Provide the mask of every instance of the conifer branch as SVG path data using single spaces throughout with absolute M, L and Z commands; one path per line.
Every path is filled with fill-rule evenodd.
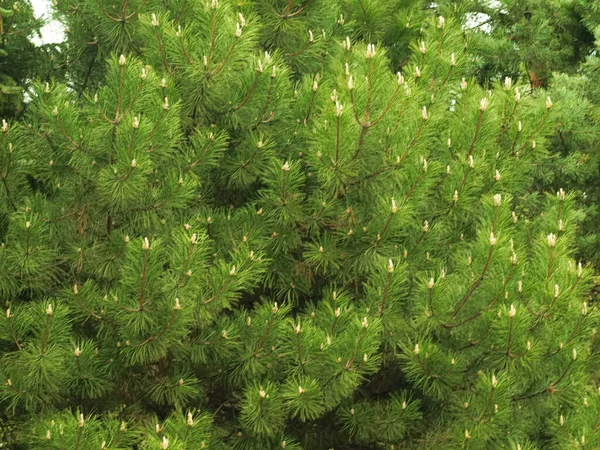
M 258 344 L 257 348 L 253 351 L 252 356 L 252 357 L 256 357 L 263 347 L 268 337 L 272 327 L 275 320 L 275 314 L 277 313 L 272 313 L 270 319 L 269 319 L 267 327 Z
M 145 296 L 146 286 L 147 271 L 148 255 L 149 249 L 143 249 L 143 263 L 141 277 L 141 285 L 138 311 L 141 312 L 146 304 Z
M 290 18 L 295 16 L 299 14 L 305 10 L 313 1 L 314 0 L 308 0 L 306 4 L 297 10 L 293 13 L 289 14 L 289 9 L 285 16 L 286 18 Z
M 52 314 L 52 307 L 53 306 L 49 305 L 47 310 L 46 311 L 46 318 L 45 327 L 42 340 L 41 356 L 44 357 L 47 349 L 50 325 Z
M 400 86 L 398 86 L 388 103 L 382 112 L 370 125 L 372 127 L 378 124 L 385 116 L 388 112 L 392 106 L 398 95 L 400 91 Z
M 492 387 L 486 406 L 484 410 L 480 416 L 476 421 L 478 424 L 482 421 L 485 416 L 485 415 L 491 406 L 493 399 L 495 391 L 495 386 L 492 386 Z
M 6 314 L 5 314 L 13 340 L 19 350 L 21 350 L 22 346 L 19 341 L 15 330 L 14 325 L 11 320 L 12 316 L 10 313 L 10 309 L 11 308 L 7 309 Z
M 87 150 L 86 150 L 79 144 L 72 139 L 67 132 L 63 126 L 58 116 L 58 114 L 55 115 L 55 120 L 64 137 L 77 149 L 83 152 L 83 153 L 87 153 Z
M 177 314 L 178 310 L 177 308 L 174 308 L 172 313 L 168 321 L 158 334 L 148 337 L 147 339 L 140 343 L 132 346 L 132 348 L 138 348 L 142 347 L 155 340 L 159 338 L 167 332 L 171 326 Z
M 179 24 L 181 17 L 188 4 L 188 1 L 190 0 L 184 0 L 184 1 L 181 7 L 178 12 L 174 22 L 176 25 Z
M 162 58 L 163 63 L 168 73 L 171 73 L 171 69 L 169 64 L 167 61 L 166 53 L 160 35 L 158 28 L 160 28 L 158 26 L 154 26 L 155 32 L 155 34 L 159 48 Z
M 485 113 L 485 110 L 481 109 L 480 112 L 477 124 L 475 133 L 473 139 L 466 157 L 467 161 L 473 152 L 478 139 L 479 133 L 482 125 L 484 113 Z
M 230 47 L 228 52 L 226 56 L 217 66 L 212 73 L 212 76 L 216 76 L 218 74 L 223 70 L 229 61 L 233 53 L 238 42 L 239 38 L 236 38 Z
M 209 48 L 209 53 L 207 69 L 209 71 L 211 70 L 211 66 L 213 62 L 215 54 L 216 27 L 216 18 L 217 8 L 213 6 L 211 9 L 212 12 L 211 17 L 211 36 Z
M 386 305 L 387 300 L 392 278 L 392 272 L 388 271 L 386 283 L 384 290 L 384 291 L 381 304 L 379 310 L 380 316 L 383 316 Z
M 188 62 L 193 68 L 197 68 L 197 67 L 196 63 L 192 60 L 186 48 L 185 44 L 183 40 L 183 35 L 181 34 L 179 34 L 179 41 L 180 41 L 184 56 L 185 56 Z
M 119 18 L 111 16 L 108 12 L 103 6 L 100 0 L 96 0 L 96 2 L 98 5 L 98 6 L 102 12 L 105 16 L 113 21 L 118 22 L 122 21 Z
M 518 148 L 516 152 L 513 152 L 513 155 L 518 153 L 525 148 L 525 147 L 529 141 L 533 141 L 533 140 L 541 129 L 550 113 L 551 109 L 552 108 L 546 108 L 546 110 L 540 122 L 536 128 L 531 134 L 527 140 Z

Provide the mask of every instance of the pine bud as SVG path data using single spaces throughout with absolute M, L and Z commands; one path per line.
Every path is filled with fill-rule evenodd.
M 438 18 L 438 22 L 437 27 L 441 29 L 442 28 L 444 27 L 445 22 L 445 18 L 443 16 L 439 16 Z
M 519 120 L 518 123 L 518 132 L 520 133 L 522 130 L 522 121 Z
M 468 164 L 470 168 L 474 168 L 474 159 L 472 155 L 469 155 L 468 160 Z
M 428 283 L 428 287 L 429 289 L 433 289 L 434 285 L 434 278 L 430 278 L 429 282 Z
M 51 316 L 53 313 L 53 308 L 51 303 L 50 302 L 47 306 L 46 310 L 46 314 L 47 316 Z
M 236 267 L 237 266 L 233 265 L 230 270 L 229 273 L 230 276 L 235 276 L 236 274 Z
M 190 428 L 191 427 L 194 425 L 193 416 L 191 412 L 188 412 L 187 417 L 187 424 Z
M 471 437 L 468 429 L 466 429 L 465 432 L 465 437 L 466 439 L 470 439 Z
M 165 97 L 164 100 L 163 109 L 168 111 L 169 107 L 168 97 Z
M 425 42 L 423 41 L 421 41 L 419 51 L 420 49 L 420 51 L 424 56 L 426 53 L 426 49 Z
M 78 422 L 78 426 L 80 427 L 84 427 L 85 423 L 84 418 L 84 416 L 81 412 L 80 417 Z
M 394 265 L 392 259 L 389 259 L 388 264 L 388 272 L 391 273 L 394 271 Z
M 362 324 L 362 328 L 365 329 L 368 327 L 368 321 L 367 317 L 363 317 Z
M 242 27 L 239 22 L 237 23 L 236 24 L 236 28 L 235 35 L 237 38 L 241 37 L 242 33 Z
M 559 285 L 557 284 L 555 284 L 554 289 L 554 297 L 557 298 L 559 297 Z
M 521 99 L 521 94 L 518 87 L 515 87 L 515 101 L 518 103 Z
M 354 88 L 354 84 L 352 75 L 350 75 L 348 79 L 347 85 L 349 90 L 353 90 Z
M 455 54 L 453 52 L 450 57 L 450 64 L 453 68 L 456 64 Z
M 309 35 L 309 43 L 313 43 L 314 41 L 314 36 L 312 30 L 309 29 L 308 31 Z
M 561 413 L 559 420 L 560 426 L 563 426 L 564 424 L 564 417 Z
M 176 311 L 178 311 L 182 309 L 181 305 L 180 304 L 179 298 L 175 298 L 175 304 L 173 308 Z
M 211 8 L 213 9 L 217 9 L 218 7 L 218 0 L 212 0 L 211 3 Z
M 290 168 L 289 162 L 286 161 L 281 168 L 282 171 L 287 172 L 291 169 Z
M 272 313 L 275 314 L 278 312 L 278 306 L 277 302 L 274 302 L 274 306 L 272 308 Z
M 118 62 L 120 66 L 124 66 L 126 63 L 126 59 L 124 55 L 122 53 L 119 58 Z
M 510 90 L 512 87 L 512 79 L 509 77 L 505 77 L 504 84 L 504 86 L 506 90 Z
M 509 310 L 509 316 L 510 318 L 514 318 L 516 315 L 516 309 L 514 305 L 512 303 Z
M 416 343 L 413 351 L 415 355 L 419 355 L 420 351 L 420 348 L 418 342 L 417 345 Z
M 162 78 L 161 80 L 160 87 L 164 89 L 165 88 L 167 88 L 167 83 L 165 78 Z
M 501 203 L 501 194 L 497 194 L 493 196 L 494 206 L 499 207 Z
M 177 37 L 181 37 L 182 35 L 182 29 L 181 25 L 178 25 L 177 29 L 176 34 Z
M 583 271 L 581 262 L 579 262 L 578 265 L 577 277 L 580 278 L 581 278 Z
M 494 233 L 492 231 L 490 234 L 490 245 L 493 246 L 496 244 L 497 240 L 497 239 Z
M 517 257 L 516 253 L 513 252 L 510 259 L 512 264 L 515 265 L 517 264 Z
M 159 22 L 155 13 L 152 13 L 151 20 L 152 18 L 152 24 L 154 27 L 158 27 L 159 26 Z
M 169 442 L 168 440 L 164 435 L 160 445 L 161 450 L 167 450 L 168 448 Z M 213 0 L 213 4 L 217 3 L 216 2 L 216 0 Z
M 59 113 L 58 110 L 57 106 L 54 106 L 52 113 L 54 117 L 58 116 Z
M 501 178 L 501 176 L 498 170 L 496 170 L 495 173 L 494 177 L 493 177 L 495 181 L 499 181 Z
M 397 72 L 397 82 L 398 86 L 402 86 L 400 85 L 404 84 L 405 80 L 401 73 L 399 72 Z
M 136 168 L 137 166 L 136 158 L 135 160 L 134 158 L 131 162 L 131 168 Z
M 427 172 L 428 164 L 427 165 L 427 160 L 425 159 L 423 159 L 423 168 L 424 172 Z
M 422 118 L 423 120 L 427 120 L 428 118 L 428 114 L 426 106 L 423 106 L 422 109 Z
M 51 433 L 49 429 L 48 428 L 46 435 L 46 440 L 51 440 Z
M 296 334 L 299 334 L 301 331 L 301 327 L 299 322 L 296 326 L 295 324 L 294 330 Z
M 228 333 L 227 330 L 222 330 L 221 335 L 223 338 L 224 339 L 229 339 Z
M 564 201 L 566 197 L 565 191 L 564 191 L 561 187 L 557 193 L 557 196 L 560 201 Z
M 134 129 L 138 129 L 139 127 L 139 118 L 137 116 L 133 118 L 132 126 Z
M 124 432 L 128 429 L 126 428 L 127 424 L 125 421 L 122 421 L 120 427 L 120 431 L 122 432 Z
M 79 346 L 74 350 L 74 355 L 78 358 L 80 357 L 82 353 Z
M 576 360 L 577 356 L 577 352 L 576 348 L 573 348 L 572 353 L 572 359 L 575 360 Z
M 336 103 L 336 115 L 337 117 L 341 117 L 343 112 L 343 105 L 341 105 L 337 100 Z
M 550 233 L 547 237 L 547 241 L 549 246 L 552 247 L 554 247 L 556 243 L 556 238 L 553 233 Z
M 487 98 L 485 97 L 481 99 L 480 104 L 480 111 L 485 112 L 487 109 L 489 105 L 489 102 Z
M 511 214 L 513 221 L 513 223 L 517 223 L 518 219 L 518 218 L 515 212 L 513 211 L 512 210 Z
M 150 250 L 150 246 L 149 241 L 147 237 L 144 237 L 142 245 L 143 250 Z
M 456 189 L 455 192 L 453 196 L 453 201 L 456 203 L 458 200 L 458 192 Z
M 298 391 L 300 395 L 303 395 L 306 391 L 301 387 L 303 386 L 298 386 Z
M 277 74 L 277 67 L 275 64 L 272 68 L 271 78 L 276 78 Z
M 340 316 L 341 312 L 341 310 L 339 306 L 334 312 L 335 319 L 336 318 L 338 318 Z
M 498 381 L 495 375 L 492 375 L 491 382 L 492 386 L 495 388 L 497 387 Z
M 345 49 L 348 51 L 350 51 L 351 47 L 351 42 L 349 36 L 346 36 L 345 43 Z
M 546 100 L 546 109 L 548 109 L 548 110 L 552 108 L 553 104 L 551 99 L 549 95 Z
M 8 130 L 8 123 L 3 118 L 2 123 L 2 130 L 3 132 L 7 132 Z
M 415 69 L 415 76 L 416 78 L 420 78 L 421 76 L 421 72 L 418 66 L 416 66 Z
M 266 392 L 261 388 L 259 391 L 259 396 L 263 399 L 267 398 L 266 397 Z
M 426 219 L 424 222 L 423 228 L 423 232 L 428 232 L 429 230 L 429 223 Z
M 155 430 L 158 435 L 162 430 L 163 429 L 161 425 L 157 423 L 156 425 L 155 423 Z
M 317 91 L 319 86 L 318 84 L 318 80 L 315 78 L 313 82 L 313 92 L 316 92 Z
M 45 93 L 50 93 L 50 87 L 48 82 L 46 82 L 45 87 Z
M 365 55 L 366 59 L 371 59 L 375 57 L 376 52 L 375 45 L 373 44 L 369 44 L 368 43 L 367 48 Z
M 461 81 L 461 84 L 460 85 L 462 90 L 466 90 L 468 86 L 468 84 L 464 77 L 463 77 Z

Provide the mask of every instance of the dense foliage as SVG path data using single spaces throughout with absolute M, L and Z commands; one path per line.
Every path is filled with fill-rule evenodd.
M 557 167 L 574 177 L 581 168 L 581 154 L 557 151 L 556 134 L 582 132 L 592 119 L 580 109 L 595 110 L 593 98 L 579 89 L 580 75 L 562 75 L 543 86 L 498 67 L 487 73 L 485 42 L 496 36 L 465 29 L 472 3 L 425 6 L 419 1 L 239 0 L 56 0 L 56 9 L 70 30 L 51 79 L 34 82 L 24 119 L 5 121 L 0 132 L 0 201 L 8 224 L 0 230 L 0 276 L 1 420 L 8 448 L 73 449 L 264 449 L 595 448 L 600 446 L 598 371 L 597 307 L 589 301 L 594 269 L 578 260 L 582 195 L 564 184 Z

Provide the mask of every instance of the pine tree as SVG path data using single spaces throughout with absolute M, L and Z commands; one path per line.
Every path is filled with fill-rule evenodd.
M 471 75 L 476 55 L 453 7 L 424 8 L 417 2 L 404 4 L 417 20 L 401 31 L 386 2 L 182 0 L 176 2 L 82 0 L 56 3 L 71 29 L 65 48 L 80 55 L 66 70 L 70 86 L 54 80 L 34 83 L 25 119 L 3 124 L 0 162 L 11 169 L 0 190 L 10 223 L 0 237 L 1 344 L 0 401 L 14 432 L 4 438 L 13 448 L 138 449 L 521 448 L 595 448 L 599 446 L 597 369 L 596 306 L 588 303 L 593 270 L 575 261 L 577 226 L 583 217 L 569 189 L 532 194 L 531 181 L 551 157 L 552 134 L 578 98 L 546 92 L 508 78 L 482 86 Z M 394 35 L 411 41 L 409 48 L 394 47 Z M 390 21 L 378 28 L 376 18 L 388 16 Z
M 28 80 L 39 73 L 38 65 L 36 58 L 39 52 L 29 38 L 40 30 L 41 22 L 35 19 L 30 3 L 26 1 L 0 1 L 0 112 L 4 118 L 10 118 L 18 116 L 23 110 L 24 93 Z

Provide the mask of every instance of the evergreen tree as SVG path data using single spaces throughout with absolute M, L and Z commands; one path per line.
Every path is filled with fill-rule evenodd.
M 40 30 L 41 22 L 35 19 L 29 1 L 10 1 L 2 0 L 0 4 L 0 112 L 5 119 L 17 116 L 23 112 L 24 91 L 30 78 L 38 74 L 38 65 L 36 58 L 39 52 L 29 38 Z
M 531 195 L 531 180 L 550 159 L 553 132 L 578 99 L 565 93 L 561 97 L 507 78 L 483 87 L 470 75 L 478 54 L 451 8 L 425 9 L 418 2 L 403 4 L 417 19 L 404 30 L 385 2 L 326 1 L 82 0 L 56 3 L 68 19 L 70 32 L 65 48 L 80 55 L 66 67 L 69 84 L 36 82 L 24 120 L 3 123 L 0 162 L 6 170 L 0 196 L 9 214 L 9 226 L 0 236 L 0 294 L 2 298 L 0 400 L 13 431 L 4 438 L 12 448 L 68 449 L 206 449 L 579 448 L 598 448 L 597 308 L 588 302 L 592 270 L 575 261 L 577 225 L 583 218 L 569 190 Z M 393 47 L 394 35 L 411 41 L 409 48 Z M 378 29 L 376 19 L 388 16 L 388 22 Z

